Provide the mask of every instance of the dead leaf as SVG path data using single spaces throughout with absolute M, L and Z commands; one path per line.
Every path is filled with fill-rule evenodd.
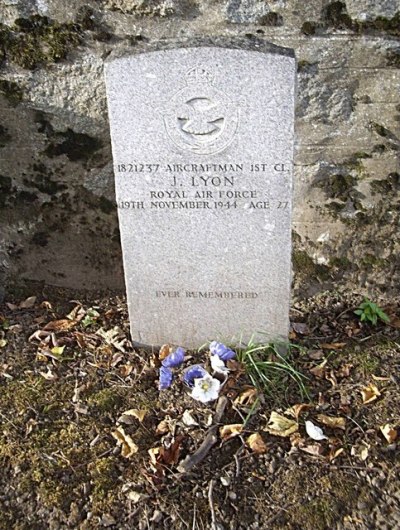
M 39 372 L 39 374 L 47 380 L 49 381 L 53 381 L 57 379 L 58 379 L 57 375 L 53 373 L 52 374 L 50 367 L 49 369 L 48 367 L 47 372 Z
M 0 338 L 0 348 L 2 348 L 6 346 L 7 344 L 7 340 L 2 338 L 1 340 Z
M 258 394 L 258 393 L 257 389 L 253 387 L 249 387 L 242 392 L 241 393 L 234 401 L 235 406 L 236 405 L 240 405 L 249 406 L 253 405 L 257 398 Z
M 319 360 L 323 359 L 324 355 L 324 354 L 323 350 L 319 349 L 318 350 L 314 350 L 309 352 L 308 355 L 309 358 L 313 360 Z
M 165 344 L 161 346 L 159 353 L 159 360 L 161 361 L 165 359 L 173 350 L 172 346 L 168 344 Z
M 396 439 L 398 434 L 396 429 L 393 425 L 388 423 L 382 426 L 380 426 L 380 430 L 383 435 L 389 444 L 393 443 Z
M 115 347 L 115 348 L 123 353 L 126 353 L 125 347 L 128 343 L 128 342 L 122 330 L 117 325 L 115 327 L 107 331 L 102 328 L 96 331 L 96 334 L 100 336 L 104 339 L 106 343 Z
M 373 374 L 372 373 L 372 378 L 376 381 L 390 381 L 391 378 L 390 377 L 386 377 L 376 376 Z
M 309 454 L 313 456 L 320 456 L 322 455 L 324 450 L 323 448 L 324 447 L 319 444 L 311 444 L 313 445 L 299 446 L 300 450 Z
M 322 414 L 318 414 L 317 417 L 317 421 L 331 428 L 336 429 L 340 429 L 345 430 L 346 426 L 346 419 L 342 417 L 333 417 Z
M 262 454 L 267 452 L 267 447 L 262 437 L 259 433 L 254 433 L 249 436 L 246 441 L 247 444 L 254 453 L 258 454 Z
M 281 415 L 272 410 L 269 421 L 267 426 L 263 429 L 273 435 L 283 437 L 288 437 L 292 434 L 298 430 L 298 426 L 297 422 L 286 417 Z
M 344 448 L 340 447 L 342 448 L 332 448 L 329 453 L 327 459 L 331 462 L 344 452 Z
M 307 324 L 305 323 L 296 322 L 292 322 L 291 326 L 294 331 L 298 334 L 303 335 L 309 335 L 310 333 L 310 331 Z
M 307 410 L 314 407 L 313 406 L 312 404 L 300 403 L 302 404 L 296 404 L 289 408 L 285 411 L 285 414 L 293 416 L 297 421 L 299 417 L 299 416 L 303 410 Z
M 226 441 L 232 438 L 241 434 L 243 429 L 243 425 L 241 424 L 232 424 L 228 425 L 225 425 L 221 427 L 219 431 L 221 439 L 224 441 Z
M 372 402 L 377 399 L 377 397 L 381 396 L 381 394 L 378 388 L 372 383 L 371 383 L 366 387 L 364 387 L 361 391 L 362 396 L 363 404 L 367 404 Z
M 128 410 L 123 412 L 117 421 L 121 423 L 130 424 L 134 424 L 136 419 L 137 420 L 142 423 L 148 411 L 144 409 L 130 409 Z
M 157 425 L 156 430 L 156 434 L 158 435 L 162 435 L 166 434 L 170 432 L 170 422 L 166 419 L 164 419 Z
M 118 368 L 119 375 L 124 378 L 128 377 L 131 373 L 133 369 L 133 366 L 130 364 L 123 364 L 125 365 L 120 365 Z
M 181 444 L 184 437 L 183 435 L 179 435 L 169 447 L 162 447 L 160 453 L 161 458 L 163 463 L 167 465 L 174 465 L 178 463 L 180 452 Z
M 326 372 L 326 368 L 327 360 L 326 358 L 323 362 L 318 365 L 314 367 L 309 370 L 314 376 L 321 379 L 325 378 Z
M 76 321 L 72 321 L 67 319 L 61 319 L 59 320 L 51 321 L 44 326 L 43 329 L 45 331 L 67 331 L 71 329 L 76 325 Z
M 336 378 L 333 370 L 331 370 L 326 374 L 325 379 L 327 380 L 331 383 L 333 388 L 335 388 L 337 385 L 337 380 Z
M 118 427 L 116 430 L 111 433 L 113 437 L 117 440 L 117 445 L 121 445 L 121 455 L 125 458 L 129 458 L 133 455 L 138 452 L 138 447 L 133 440 L 130 435 L 126 434 L 122 427 Z
M 25 309 L 32 308 L 34 305 L 36 301 L 36 296 L 32 296 L 30 297 L 29 297 L 18 305 L 20 309 Z
M 339 369 L 335 371 L 335 375 L 338 377 L 342 378 L 349 377 L 351 369 L 354 366 L 351 364 L 344 364 L 346 365 L 342 365 Z
M 324 349 L 333 350 L 340 350 L 347 345 L 343 342 L 340 343 L 326 343 L 320 344 L 320 347 Z
M 72 321 L 76 321 L 78 322 L 82 320 L 86 314 L 86 313 L 81 304 L 79 302 L 66 316 L 66 318 Z
M 185 410 L 185 411 L 182 417 L 182 422 L 183 422 L 185 426 L 197 426 L 199 425 L 197 421 L 194 419 L 189 410 Z

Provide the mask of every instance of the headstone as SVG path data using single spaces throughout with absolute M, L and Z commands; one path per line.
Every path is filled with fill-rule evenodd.
M 191 348 L 212 340 L 239 342 L 287 339 L 291 276 L 291 219 L 295 62 L 293 51 L 257 41 L 214 42 L 159 44 L 156 50 L 113 59 L 106 64 L 106 78 L 119 218 L 132 337 L 135 342 L 155 346 L 168 342 Z

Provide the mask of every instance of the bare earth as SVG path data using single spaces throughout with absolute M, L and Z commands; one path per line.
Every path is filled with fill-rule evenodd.
M 398 453 L 400 417 L 399 377 L 400 353 L 399 335 L 400 315 L 398 300 L 384 308 L 391 319 L 391 324 L 363 325 L 353 312 L 362 298 L 326 293 L 304 303 L 298 303 L 293 307 L 291 342 L 291 363 L 305 377 L 310 399 L 300 395 L 298 387 L 285 375 L 274 378 L 267 394 L 255 390 L 239 362 L 234 363 L 220 401 L 205 405 L 191 399 L 178 373 L 172 388 L 160 393 L 158 387 L 159 352 L 134 351 L 129 341 L 128 319 L 123 296 L 89 295 L 54 289 L 31 288 L 31 292 L 8 298 L 0 308 L 0 529 L 116 528 L 121 529 L 253 529 L 350 530 L 373 529 L 400 529 L 400 466 Z M 296 425 L 291 435 L 277 436 L 265 430 L 273 410 Z M 306 419 L 323 429 L 327 439 L 315 441 L 306 434 Z M 186 365 L 207 362 L 208 353 L 188 351 Z

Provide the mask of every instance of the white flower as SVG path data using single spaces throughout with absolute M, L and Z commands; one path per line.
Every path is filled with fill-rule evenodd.
M 210 358 L 211 366 L 214 372 L 220 373 L 226 375 L 229 373 L 229 370 L 225 365 L 224 361 L 217 355 L 211 355 Z
M 317 426 L 310 421 L 306 421 L 305 424 L 307 434 L 314 440 L 319 441 L 323 440 L 324 439 L 328 439 L 328 437 L 323 433 L 322 429 Z
M 218 397 L 221 384 L 219 380 L 213 378 L 209 375 L 199 378 L 194 379 L 194 388 L 192 389 L 191 396 L 195 399 L 200 401 L 204 403 L 217 399 Z

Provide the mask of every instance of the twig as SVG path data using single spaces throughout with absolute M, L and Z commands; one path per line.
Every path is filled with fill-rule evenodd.
M 186 457 L 179 465 L 177 469 L 179 473 L 185 473 L 189 472 L 192 468 L 200 463 L 208 454 L 212 447 L 216 444 L 218 440 L 217 434 L 217 426 L 212 426 L 208 431 L 206 436 L 204 440 L 200 446 L 193 454 Z
M 211 530 L 218 530 L 218 527 L 215 514 L 215 510 L 213 500 L 213 489 L 215 484 L 215 480 L 211 479 L 209 484 L 208 495 L 208 499 L 210 508 L 211 516 Z
M 213 418 L 214 424 L 208 430 L 204 440 L 200 446 L 192 455 L 188 455 L 179 465 L 177 469 L 179 473 L 187 473 L 195 466 L 199 464 L 208 454 L 211 449 L 218 441 L 217 433 L 218 427 L 216 424 L 220 423 L 226 407 L 228 403 L 228 399 L 224 396 L 220 396 L 216 406 L 216 411 Z

